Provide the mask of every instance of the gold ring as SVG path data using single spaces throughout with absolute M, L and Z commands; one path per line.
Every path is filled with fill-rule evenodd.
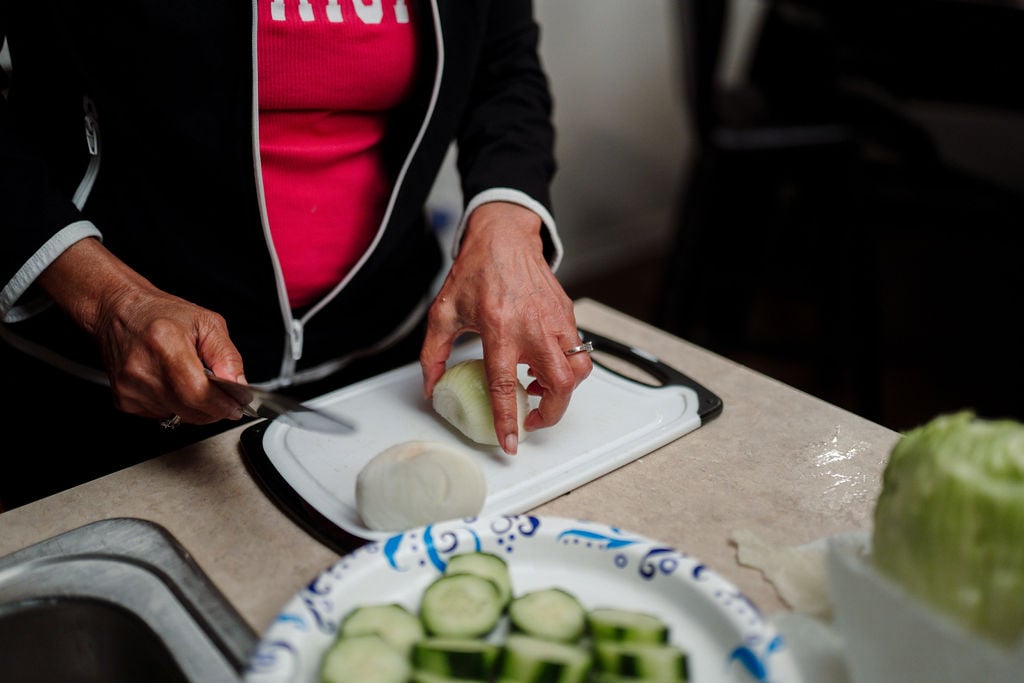
M 165 419 L 160 422 L 161 427 L 166 430 L 172 430 L 176 428 L 181 422 L 181 417 L 176 414 L 169 418 Z
M 575 355 L 573 354 L 584 352 L 590 353 L 594 350 L 593 341 L 587 341 L 580 345 L 576 346 L 569 349 L 564 352 L 566 356 Z

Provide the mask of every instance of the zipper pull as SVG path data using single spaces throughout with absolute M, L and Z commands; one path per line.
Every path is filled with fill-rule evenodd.
M 291 321 L 291 351 L 292 359 L 297 361 L 302 357 L 304 334 L 304 330 L 302 322 L 296 318 Z
M 84 106 L 85 114 L 84 119 L 85 133 L 88 150 L 91 156 L 97 156 L 99 152 L 99 146 L 97 126 L 97 114 L 95 106 L 90 98 L 84 97 Z
M 83 175 L 72 197 L 73 204 L 81 211 L 89 196 L 98 175 L 100 161 L 100 132 L 97 111 L 93 101 L 87 96 L 83 96 L 85 137 L 90 157 Z

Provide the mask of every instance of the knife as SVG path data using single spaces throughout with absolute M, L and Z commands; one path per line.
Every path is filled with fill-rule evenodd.
M 215 377 L 207 368 L 206 373 L 211 382 L 238 402 L 242 409 L 243 414 L 253 417 L 277 419 L 284 423 L 301 428 L 332 434 L 347 434 L 355 431 L 354 425 L 336 415 L 308 406 L 289 396 Z

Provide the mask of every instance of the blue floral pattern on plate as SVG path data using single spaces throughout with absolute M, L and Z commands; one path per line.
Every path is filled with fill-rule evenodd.
M 397 602 L 415 610 L 421 590 L 444 571 L 452 555 L 483 550 L 500 555 L 508 562 L 517 594 L 531 588 L 559 585 L 575 593 L 586 606 L 615 605 L 658 613 L 670 625 L 673 641 L 690 653 L 692 678 L 699 683 L 732 682 L 800 683 L 797 667 L 781 636 L 746 597 L 694 557 L 630 531 L 589 521 L 522 515 L 455 520 L 411 530 L 363 546 L 333 564 L 293 597 L 267 630 L 245 673 L 245 683 L 316 683 L 320 661 L 347 613 L 358 604 Z

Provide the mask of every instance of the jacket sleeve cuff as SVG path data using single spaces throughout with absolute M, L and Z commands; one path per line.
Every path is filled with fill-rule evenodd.
M 31 295 L 25 296 L 40 273 L 73 244 L 84 238 L 93 237 L 102 239 L 101 233 L 92 222 L 83 220 L 69 224 L 44 244 L 15 274 L 0 291 L 0 320 L 5 323 L 12 323 L 24 320 L 42 311 L 51 305 L 52 301 L 40 290 L 33 291 Z M 18 303 L 24 296 L 25 300 Z
M 498 201 L 518 204 L 536 213 L 541 219 L 543 227 L 542 237 L 545 245 L 545 257 L 552 271 L 556 272 L 562 260 L 563 248 L 553 217 L 545 206 L 522 191 L 510 188 L 492 188 L 476 195 L 469 201 L 453 234 L 451 258 L 457 257 L 469 217 L 476 208 L 485 203 Z

